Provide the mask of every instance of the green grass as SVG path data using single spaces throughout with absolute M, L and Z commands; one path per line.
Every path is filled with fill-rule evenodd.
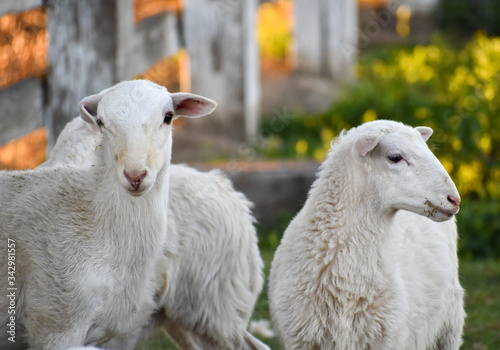
M 464 332 L 464 343 L 461 348 L 465 350 L 500 350 L 500 261 L 473 261 L 463 260 L 460 265 L 460 277 L 462 285 L 466 291 L 466 296 L 465 300 L 467 316 Z M 256 304 L 255 311 L 252 319 L 269 319 L 269 307 L 267 299 L 267 278 L 266 285 Z M 177 350 L 178 348 L 161 333 L 158 333 L 144 349 L 149 350 Z M 268 274 L 274 251 L 265 247 L 260 250 L 265 263 L 265 272 L 268 277 Z M 274 350 L 283 350 L 276 338 L 270 339 L 260 338 Z
M 466 291 L 466 296 L 465 301 L 467 316 L 464 334 L 464 343 L 461 349 L 495 350 L 500 349 L 500 262 L 496 262 L 491 261 L 462 261 L 460 267 L 460 277 L 462 285 Z

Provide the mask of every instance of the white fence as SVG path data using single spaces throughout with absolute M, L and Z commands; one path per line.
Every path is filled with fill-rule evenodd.
M 50 37 L 47 58 L 49 67 L 45 79 L 27 79 L 0 91 L 0 145 L 42 126 L 48 127 L 49 148 L 65 124 L 77 114 L 77 104 L 80 99 L 144 71 L 154 63 L 184 47 L 190 57 L 191 91 L 212 98 L 218 102 L 217 114 L 208 122 L 220 132 L 241 140 L 256 134 L 261 97 L 258 48 L 255 35 L 258 0 L 186 0 L 182 14 L 167 11 L 134 23 L 134 0 L 2 0 L 0 4 L 0 16 L 7 13 L 24 11 L 31 8 L 44 6 L 47 13 L 47 30 Z M 326 76 L 341 80 L 349 80 L 356 54 L 344 48 L 355 48 L 357 41 L 357 9 L 355 0 L 295 0 L 295 31 L 298 69 L 309 74 Z

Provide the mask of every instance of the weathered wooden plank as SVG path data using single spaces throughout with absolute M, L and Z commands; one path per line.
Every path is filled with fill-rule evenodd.
M 297 66 L 297 70 L 304 73 L 316 75 L 320 74 L 321 68 L 321 48 L 322 44 L 321 39 L 320 7 L 320 0 L 294 0 L 294 32 Z
M 186 49 L 190 57 L 190 63 L 192 92 L 207 96 L 217 101 L 219 105 L 214 115 L 209 118 L 196 122 L 198 127 L 210 128 L 238 140 L 244 140 L 248 128 L 252 130 L 256 129 L 245 124 L 245 119 L 255 123 L 256 115 L 247 117 L 245 113 L 257 114 L 260 99 L 258 77 L 255 70 L 258 65 L 258 58 L 255 43 L 255 20 L 246 16 L 254 16 L 257 5 L 257 0 L 222 0 L 218 1 L 202 0 L 190 0 L 185 6 L 183 14 L 183 27 Z
M 34 130 L 43 126 L 42 109 L 42 104 L 43 94 L 42 85 L 40 79 L 28 79 L 0 91 L 0 146 L 11 140 L 19 137 Z
M 47 123 L 49 148 L 53 145 L 56 138 L 67 122 L 76 116 L 78 112 L 78 103 L 83 97 L 100 91 L 116 82 L 116 67 L 115 60 L 117 48 L 116 5 L 114 1 L 88 0 L 84 2 L 76 0 L 66 0 L 64 1 L 50 1 L 47 6 L 48 22 L 48 29 L 50 40 L 48 54 L 49 70 L 47 78 L 48 82 L 48 104 L 45 111 Z
M 260 64 L 259 56 L 259 52 L 256 35 L 257 29 L 256 16 L 259 3 L 253 0 L 244 2 L 243 13 L 243 52 L 244 58 L 243 62 L 244 84 L 244 105 L 245 135 L 247 140 L 251 140 L 258 136 L 259 121 L 261 102 Z
M 119 34 L 123 39 L 119 41 L 123 50 L 127 53 L 117 55 L 117 60 L 124 59 L 123 64 L 119 69 L 118 74 L 118 80 L 129 79 L 135 75 L 144 72 L 155 63 L 164 58 L 175 54 L 180 48 L 178 23 L 176 14 L 171 12 L 167 12 L 151 17 L 145 19 L 133 26 L 127 37 L 124 37 L 124 32 L 120 30 Z
M 32 8 L 41 7 L 43 3 L 43 0 L 0 0 L 0 16 L 7 13 L 22 12 L 28 10 Z
M 84 2 L 76 0 L 67 0 L 63 1 L 51 0 L 47 7 L 50 42 L 48 57 L 50 68 L 48 75 L 49 98 L 46 113 L 49 148 L 53 145 L 56 138 L 67 122 L 76 115 L 78 102 L 85 96 L 96 93 L 122 80 L 131 79 L 135 75 L 144 71 L 154 63 L 166 56 L 171 55 L 178 50 L 179 44 L 177 25 L 175 14 L 165 13 L 149 18 L 135 24 L 133 18 L 133 0 L 88 0 Z
M 294 7 L 295 20 L 294 33 L 296 41 L 297 70 L 303 72 L 317 76 L 328 77 L 342 81 L 350 81 L 353 77 L 353 68 L 356 61 L 357 48 L 357 5 L 355 1 L 335 0 L 294 0 Z
M 324 22 L 326 26 L 326 40 L 327 44 L 323 60 L 327 72 L 332 76 L 342 81 L 352 81 L 354 77 L 354 68 L 357 57 L 357 51 L 356 49 L 358 37 L 358 11 L 356 1 L 335 0 L 324 3 L 324 13 L 328 15 Z

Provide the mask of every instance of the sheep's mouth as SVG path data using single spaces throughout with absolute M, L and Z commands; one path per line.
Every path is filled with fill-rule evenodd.
M 449 218 L 453 217 L 458 211 L 458 210 L 453 211 L 449 210 L 444 210 L 446 209 L 439 208 L 438 212 Z
M 129 189 L 131 188 L 127 189 L 130 194 L 134 196 L 140 196 L 144 194 L 145 192 L 145 188 L 137 188 Z
M 430 208 L 424 212 L 429 216 L 427 217 L 436 217 L 436 214 L 440 214 L 444 216 L 444 217 L 451 218 L 456 214 L 458 213 L 459 209 L 459 207 L 458 207 L 451 209 L 445 209 L 441 207 L 434 204 L 428 200 L 426 200 L 425 204 Z

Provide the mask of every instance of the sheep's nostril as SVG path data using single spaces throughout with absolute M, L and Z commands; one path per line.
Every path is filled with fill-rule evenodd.
M 146 175 L 147 175 L 147 170 L 139 171 L 128 172 L 124 170 L 124 175 L 131 185 L 136 189 L 138 189 Z
M 456 196 L 449 195 L 447 198 L 450 203 L 457 207 L 461 206 L 460 205 L 460 198 L 454 197 Z

